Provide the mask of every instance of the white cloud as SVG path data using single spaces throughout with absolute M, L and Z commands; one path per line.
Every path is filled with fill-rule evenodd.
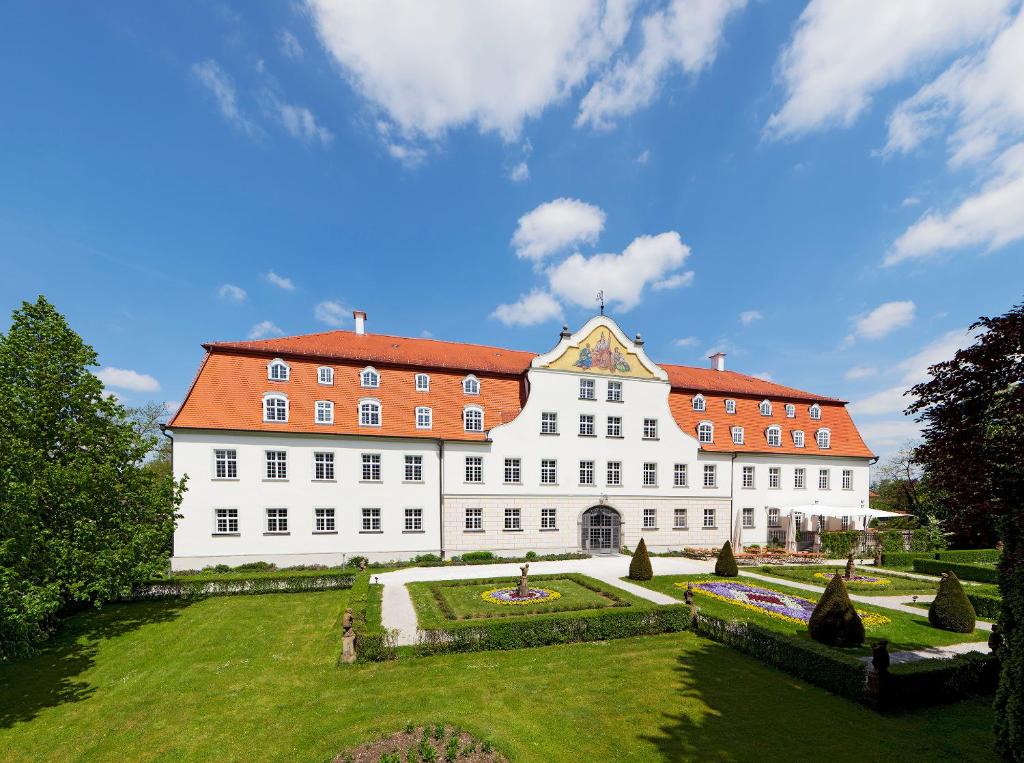
M 685 272 L 673 274 L 663 279 L 655 281 L 652 285 L 652 289 L 656 291 L 667 290 L 692 285 L 695 278 L 695 271 L 685 271 Z
M 855 320 L 853 333 L 847 339 L 848 344 L 857 338 L 872 340 L 881 339 L 897 329 L 907 326 L 914 320 L 916 307 L 912 301 L 895 301 L 882 304 L 866 314 L 861 316 Z
M 739 320 L 742 325 L 749 325 L 760 320 L 764 317 L 761 312 L 757 310 L 747 310 L 740 313 Z
M 521 161 L 514 166 L 510 172 L 509 177 L 513 182 L 523 182 L 529 179 L 530 175 L 528 164 L 524 161 Z
M 295 286 L 290 278 L 281 276 L 272 271 L 270 271 L 264 275 L 265 280 L 277 287 L 287 291 L 295 291 Z
M 979 332 L 972 332 L 965 329 L 958 329 L 947 332 L 924 347 L 917 353 L 898 364 L 897 368 L 902 374 L 902 379 L 906 384 L 911 385 L 925 381 L 929 378 L 928 368 L 941 362 L 952 359 L 957 351 L 973 344 Z
M 279 35 L 279 45 L 282 52 L 287 57 L 293 59 L 298 59 L 302 57 L 304 53 L 303 48 L 294 34 L 287 30 L 282 30 Z
M 850 405 L 850 410 L 853 415 L 871 415 L 884 414 L 902 411 L 910 404 L 911 399 L 903 395 L 908 389 L 908 385 L 899 385 L 882 390 Z
M 153 377 L 147 374 L 141 374 L 133 370 L 112 367 L 107 366 L 100 369 L 95 375 L 102 381 L 105 386 L 137 392 L 151 392 L 160 390 L 159 382 Z
M 280 336 L 285 333 L 275 324 L 267 319 L 254 325 L 251 329 L 248 336 L 250 340 L 260 339 L 272 336 Z
M 525 119 L 538 116 L 549 104 L 563 100 L 620 46 L 628 30 L 632 7 L 630 3 L 577 0 L 550 3 L 539 0 L 485 4 L 469 0 L 441 3 L 411 3 L 393 0 L 365 3 L 354 0 L 307 0 L 318 36 L 354 88 L 386 114 L 405 136 L 437 139 L 450 128 L 474 124 L 482 132 L 496 131 L 509 142 L 517 136 Z
M 552 254 L 579 243 L 594 244 L 604 227 L 605 213 L 598 207 L 576 199 L 560 198 L 540 205 L 518 219 L 518 225 L 511 242 L 520 258 L 538 261 Z
M 528 294 L 521 296 L 519 300 L 513 303 L 499 305 L 490 316 L 508 326 L 531 326 L 555 319 L 562 319 L 562 309 L 557 300 L 548 293 L 538 289 L 534 289 Z
M 654 98 L 668 74 L 676 68 L 687 74 L 696 74 L 713 62 L 721 42 L 723 26 L 729 16 L 745 6 L 745 0 L 671 0 L 668 7 L 655 10 L 641 20 L 643 42 L 640 51 L 632 58 L 622 58 L 593 85 L 581 102 L 576 124 L 600 128 L 610 127 L 614 119 L 629 115 L 649 104 Z
M 990 37 L 1003 23 L 1014 0 L 857 0 L 811 0 L 800 16 L 794 36 L 781 55 L 776 70 L 786 93 L 786 103 L 767 120 L 766 133 L 774 138 L 795 135 L 837 124 L 845 126 L 852 124 L 869 105 L 873 94 L 950 54 Z
M 773 377 L 771 373 L 767 372 L 761 372 L 752 374 L 753 377 L 761 379 L 765 381 L 772 381 Z
M 691 347 L 695 346 L 698 342 L 697 338 L 693 336 L 690 336 L 682 338 L 676 339 L 673 343 L 675 346 L 683 348 Z
M 651 156 L 650 150 L 644 150 L 635 158 L 635 162 L 639 165 L 644 166 L 648 164 Z
M 918 206 L 921 202 L 920 198 L 913 196 L 908 196 L 902 200 L 901 205 L 903 207 Z
M 855 366 L 846 371 L 844 375 L 844 379 L 854 381 L 872 377 L 877 374 L 877 368 L 873 367 L 859 366 Z
M 865 440 L 872 449 L 877 451 L 878 446 L 887 446 L 898 445 L 910 440 L 918 439 L 921 429 L 921 425 L 909 418 L 902 418 L 894 420 L 883 420 L 873 421 L 858 425 L 858 429 Z
M 247 292 L 242 288 L 232 284 L 223 284 L 218 290 L 218 296 L 222 299 L 232 302 L 239 303 L 243 302 L 247 297 Z
M 319 321 L 333 327 L 340 327 L 347 324 L 351 311 L 340 303 L 336 301 L 329 300 L 318 303 L 314 309 L 314 317 Z
M 644 287 L 653 282 L 662 281 L 683 264 L 691 250 L 683 243 L 677 232 L 671 231 L 653 236 L 639 236 L 620 254 L 602 253 L 587 258 L 577 252 L 547 271 L 551 290 L 554 294 L 582 307 L 593 307 L 596 293 L 603 290 L 607 303 L 615 303 L 620 311 L 628 311 L 638 304 Z
M 181 401 L 175 400 L 169 400 L 164 402 L 164 410 L 172 416 L 177 412 L 181 405 Z
M 255 126 L 241 111 L 238 104 L 237 93 L 232 79 L 220 66 L 216 61 L 209 59 L 202 62 L 193 64 L 191 68 L 192 75 L 212 94 L 218 105 L 222 115 L 227 121 L 249 135 L 254 135 L 258 131 Z
M 308 108 L 285 103 L 274 99 L 273 105 L 281 122 L 292 137 L 307 143 L 318 143 L 326 148 L 333 141 L 334 135 L 329 129 L 319 124 L 314 115 Z

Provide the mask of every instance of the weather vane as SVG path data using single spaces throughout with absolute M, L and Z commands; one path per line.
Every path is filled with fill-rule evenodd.
M 605 298 L 603 290 L 600 290 L 597 294 L 596 298 L 599 303 L 600 307 L 600 314 L 604 315 L 605 302 Z

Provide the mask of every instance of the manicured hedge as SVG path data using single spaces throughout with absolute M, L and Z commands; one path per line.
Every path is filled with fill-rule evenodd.
M 998 583 L 998 577 L 997 568 L 990 566 L 961 563 L 935 559 L 914 559 L 913 568 L 915 572 L 937 575 L 951 570 L 960 579 L 978 582 L 991 583 Z
M 998 549 L 966 549 L 962 550 L 951 550 L 939 551 L 935 553 L 935 558 L 940 560 L 960 563 L 981 564 L 997 564 L 1000 558 L 1000 553 Z
M 972 604 L 978 617 L 987 620 L 996 620 L 1001 614 L 1002 604 L 1002 600 L 1000 596 L 992 594 L 976 593 L 967 588 L 965 591 L 968 599 Z
M 915 559 L 935 559 L 935 552 L 884 552 L 882 556 L 883 566 L 895 569 L 911 569 Z
M 896 711 L 959 701 L 972 696 L 993 694 L 998 684 L 999 670 L 998 660 L 992 654 L 969 653 L 949 659 L 935 659 L 894 665 L 880 685 L 879 710 Z
M 148 582 L 135 588 L 128 600 L 138 600 L 168 598 L 192 598 L 214 595 L 246 595 L 276 593 L 293 593 L 345 589 L 352 588 L 355 577 L 350 571 L 321 571 L 317 572 L 263 574 L 250 577 L 239 577 L 237 573 L 223 576 L 196 576 L 176 577 L 165 580 Z

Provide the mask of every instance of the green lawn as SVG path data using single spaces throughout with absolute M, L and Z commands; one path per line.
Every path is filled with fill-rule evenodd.
M 150 602 L 114 606 L 75 617 L 39 657 L 0 666 L 0 760 L 111 760 L 327 761 L 340 750 L 413 723 L 448 722 L 492 743 L 514 761 L 783 761 L 818 760 L 990 761 L 992 713 L 988 702 L 974 701 L 888 718 L 778 672 L 729 649 L 687 633 L 515 651 L 465 654 L 336 668 L 341 616 L 352 592 L 332 592 L 215 597 L 190 603 Z
M 938 583 L 899 576 L 886 576 L 882 571 L 872 567 L 857 567 L 856 575 L 884 578 L 887 582 L 883 584 L 851 581 L 845 582 L 849 592 L 871 595 L 894 595 L 935 594 Z M 757 573 L 815 585 L 824 588 L 829 580 L 816 576 L 820 573 L 831 575 L 844 572 L 844 567 L 824 565 L 802 566 L 780 566 L 766 565 L 755 569 Z
M 857 654 L 871 653 L 868 644 L 879 639 L 888 639 L 890 651 L 902 651 L 972 641 L 987 641 L 988 632 L 977 630 L 970 634 L 955 633 L 931 627 L 925 614 L 920 616 L 855 602 L 857 610 L 884 615 L 891 623 L 872 626 L 866 629 L 866 644 L 860 648 L 841 651 Z M 702 611 L 725 619 L 755 622 L 778 632 L 801 638 L 809 638 L 806 626 L 778 619 L 732 603 L 719 600 L 696 593 L 695 602 Z M 817 601 L 817 595 L 812 592 L 751 578 L 712 578 L 707 575 L 679 575 L 675 576 L 658 576 L 647 582 L 631 581 L 682 600 L 685 591 L 674 584 L 710 580 L 733 580 Z

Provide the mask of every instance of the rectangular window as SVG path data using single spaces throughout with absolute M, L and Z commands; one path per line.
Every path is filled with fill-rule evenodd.
M 581 460 L 579 463 L 579 479 L 581 485 L 594 485 L 594 462 L 590 460 Z
M 333 424 L 333 414 L 334 406 L 333 402 L 327 401 L 316 401 L 315 418 L 316 423 L 325 424 Z
M 541 530 L 553 530 L 557 528 L 556 518 L 557 516 L 556 508 L 541 508 Z
M 541 484 L 557 484 L 557 462 L 553 459 L 543 459 L 541 462 Z
M 506 458 L 504 461 L 504 482 L 507 484 L 519 484 L 521 481 L 521 460 L 518 458 Z
M 287 463 L 286 459 L 287 455 L 285 451 L 278 451 L 266 451 L 266 478 L 270 480 L 278 479 L 282 480 L 287 478 Z
M 847 490 L 851 490 L 853 487 L 853 469 L 844 469 L 842 472 L 842 489 Z
M 712 488 L 717 486 L 717 472 L 716 465 L 712 464 L 705 464 L 703 470 L 703 486 L 707 488 Z
M 504 511 L 504 530 L 521 530 L 521 509 L 517 508 L 506 508 Z
M 643 509 L 642 522 L 643 529 L 654 529 L 657 527 L 656 516 L 656 509 L 650 508 Z
M 579 395 L 580 399 L 593 400 L 595 399 L 595 379 L 583 378 L 579 380 Z
M 407 532 L 423 532 L 423 510 L 420 508 L 406 508 L 404 511 L 404 530 Z
M 314 531 L 320 533 L 332 533 L 336 531 L 335 518 L 335 509 L 331 508 L 318 508 L 314 510 Z
M 219 479 L 236 479 L 238 475 L 237 468 L 237 451 L 233 449 L 217 449 L 215 452 L 215 477 Z
M 794 489 L 804 489 L 806 486 L 806 469 L 799 467 L 794 469 Z
M 768 472 L 768 487 L 771 489 L 779 489 L 781 486 L 781 467 L 769 467 Z
M 643 425 L 643 439 L 657 439 L 658 435 L 657 419 L 651 418 L 645 418 Z
M 276 509 L 266 509 L 266 533 L 288 533 L 288 510 L 284 508 L 278 508 Z
M 708 528 L 712 528 L 716 527 L 716 510 L 712 508 L 705 508 L 703 511 L 703 527 Z
M 736 426 L 731 428 L 731 432 L 732 438 L 733 443 L 740 445 L 744 444 L 744 431 L 743 427 Z
M 607 400 L 610 401 L 617 402 L 622 400 L 622 381 L 609 381 L 607 389 Z
M 579 417 L 579 436 L 594 436 L 595 433 L 594 428 L 594 415 L 588 414 L 581 414 Z
M 617 461 L 609 461 L 607 464 L 607 484 L 610 486 L 617 486 L 621 485 L 621 462 Z
M 819 475 L 818 488 L 821 490 L 830 490 L 830 473 L 828 469 L 819 469 Z
M 754 528 L 754 508 L 742 508 L 742 528 Z
M 482 508 L 467 508 L 465 512 L 465 530 L 482 530 Z
M 335 480 L 335 473 L 334 452 L 314 452 L 314 480 Z
M 362 508 L 362 532 L 382 532 L 381 512 L 381 508 Z
M 728 414 L 736 414 L 736 404 L 735 400 L 731 399 L 724 400 L 725 409 Z
M 608 437 L 622 437 L 622 432 L 621 417 L 617 416 L 609 416 L 607 419 L 607 428 L 606 433 Z
M 423 479 L 423 460 L 422 456 L 416 455 L 406 455 L 404 458 L 404 480 L 408 482 L 421 482 Z
M 381 458 L 380 454 L 362 454 L 362 481 L 381 481 Z
M 483 431 L 483 412 L 478 408 L 465 408 L 464 415 L 464 429 L 467 431 Z
M 841 527 L 842 531 L 848 531 L 850 526 L 850 516 L 842 516 L 841 519 Z
M 685 529 L 687 526 L 687 508 L 675 508 L 673 514 L 673 527 L 677 529 Z
M 643 465 L 642 478 L 644 486 L 657 486 L 657 464 L 654 462 L 645 462 Z
M 465 481 L 471 483 L 480 483 L 483 481 L 482 476 L 482 457 L 478 456 L 465 456 Z
M 754 488 L 755 483 L 754 482 L 755 472 L 753 466 L 742 466 L 742 488 Z
M 416 407 L 416 425 L 417 429 L 432 429 L 432 409 L 429 407 Z
M 686 464 L 678 463 L 674 465 L 673 476 L 673 485 L 676 487 L 688 487 L 688 472 Z
M 781 526 L 780 515 L 780 509 L 776 508 L 769 508 L 767 514 L 767 521 L 768 527 L 777 528 Z
M 542 412 L 541 417 L 541 434 L 558 434 L 557 419 L 557 413 L 553 412 Z
M 236 534 L 239 532 L 238 509 L 215 509 L 215 534 Z

